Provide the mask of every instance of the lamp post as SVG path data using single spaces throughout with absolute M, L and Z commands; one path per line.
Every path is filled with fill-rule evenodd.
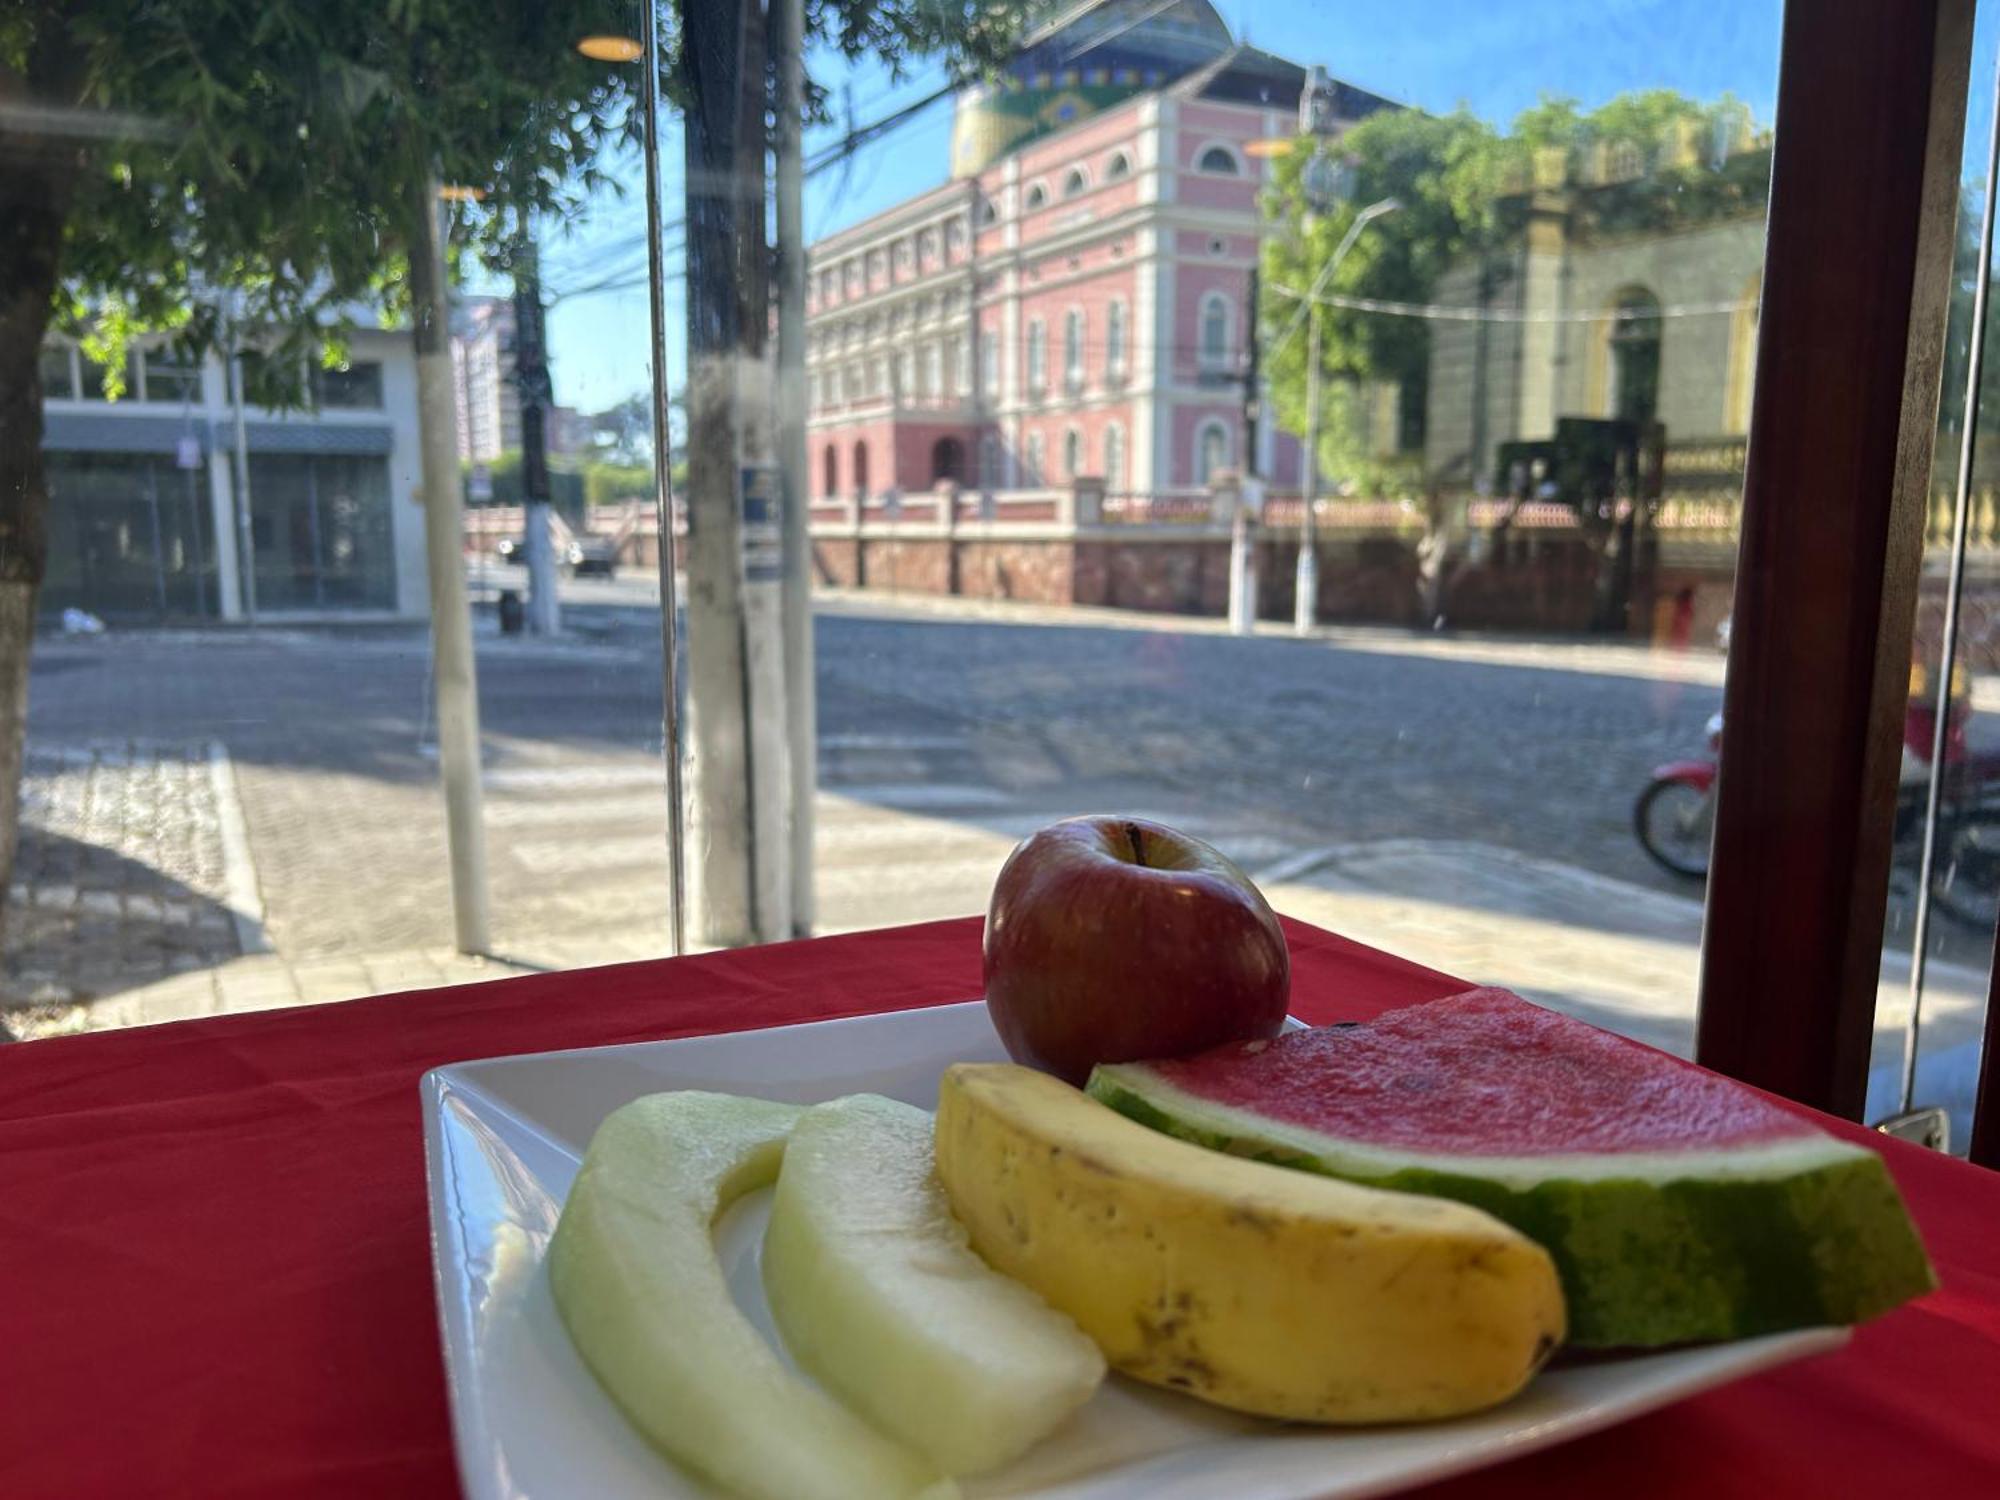
M 1308 414 L 1302 482 L 1302 520 L 1295 579 L 1295 632 L 1305 636 L 1315 628 L 1318 581 L 1316 517 L 1317 455 L 1321 413 L 1320 328 L 1319 296 L 1368 223 L 1401 207 L 1393 196 L 1366 206 L 1357 215 L 1315 279 L 1299 315 L 1308 323 Z M 1282 349 L 1297 328 L 1297 316 L 1277 348 Z

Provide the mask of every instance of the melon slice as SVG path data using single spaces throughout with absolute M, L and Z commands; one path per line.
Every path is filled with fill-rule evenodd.
M 1093 1394 L 1105 1376 L 1105 1357 L 1075 1324 L 1025 1286 L 988 1267 L 969 1245 L 934 1171 L 933 1122 L 929 1111 L 878 1096 L 856 1095 L 812 1107 L 793 1130 L 775 1192 L 763 1252 L 764 1283 L 775 1321 L 798 1362 L 867 1419 L 952 1474 L 979 1474 L 1012 1460 L 1055 1429 Z
M 1656 1346 L 1863 1320 L 1930 1289 L 1935 1282 L 1922 1245 L 1879 1155 L 1831 1136 L 1753 1089 L 1492 988 L 1386 1013 L 1372 1023 L 1299 1031 L 1178 1060 L 1099 1066 L 1088 1085 L 1092 1095 L 1140 1122 L 1201 1145 L 1370 1185 L 1449 1198 L 1480 1207 L 1546 1246 L 1555 1260 L 1567 1297 L 1571 1343 L 1586 1347 Z
M 776 1179 L 791 1130 L 803 1112 L 797 1105 L 687 1090 L 644 1097 L 615 1110 L 596 1131 L 563 1209 L 546 1260 L 554 1302 L 583 1361 L 635 1426 L 668 1455 L 746 1500 L 956 1500 L 957 1487 L 919 1454 L 882 1434 L 786 1365 L 735 1304 L 715 1248 L 713 1222 L 732 1202 Z

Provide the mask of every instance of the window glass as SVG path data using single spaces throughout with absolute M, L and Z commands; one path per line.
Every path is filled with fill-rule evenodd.
M 73 371 L 74 352 L 66 345 L 54 345 L 44 348 L 40 356 L 39 369 L 45 399 L 61 400 L 73 398 L 77 393 Z
M 324 410 L 379 410 L 383 407 L 382 366 L 379 361 L 361 360 L 339 367 L 315 367 L 311 373 L 316 406 Z
M 1220 296 L 1210 296 L 1203 302 L 1200 323 L 1200 346 L 1203 363 L 1210 365 L 1220 365 L 1226 362 L 1229 354 L 1230 317 L 1228 303 Z
M 143 399 L 149 403 L 184 403 L 198 400 L 201 390 L 201 369 L 199 361 L 185 352 L 168 347 L 155 347 L 145 351 L 141 357 L 144 377 Z
M 659 119 L 661 213 L 648 223 L 633 65 L 589 61 L 548 27 L 453 27 L 446 60 L 427 41 L 435 8 L 389 7 L 302 59 L 283 36 L 224 37 L 105 73 L 88 104 L 121 120 L 168 120 L 197 150 L 127 142 L 77 174 L 64 291 L 35 340 L 102 343 L 127 307 L 145 312 L 131 347 L 213 328 L 187 408 L 124 350 L 125 402 L 85 360 L 38 430 L 47 469 L 48 625 L 71 605 L 114 622 L 104 638 L 41 631 L 30 659 L 28 809 L 63 807 L 58 767 L 131 744 L 224 747 L 253 865 L 224 881 L 218 852 L 176 860 L 78 821 L 25 820 L 5 946 L 7 1019 L 84 1029 L 111 999 L 196 976 L 206 1014 L 240 990 L 295 998 L 655 955 L 669 946 L 660 560 L 681 590 L 689 941 L 713 946 L 978 912 L 1016 839 L 1057 816 L 1108 809 L 1159 815 L 1230 854 L 1284 911 L 1468 979 L 1498 982 L 1684 1052 L 1691 1037 L 1712 762 L 1749 416 L 1776 98 L 1779 1 L 1511 7 L 1470 32 L 1464 3 L 1127 6 L 1095 63 L 1103 7 L 1038 8 L 1032 33 L 893 0 L 882 43 L 852 55 L 816 5 L 802 158 L 810 362 L 792 364 L 769 141 L 708 161 L 682 130 L 685 76 Z M 808 495 L 816 742 L 795 742 L 778 686 L 778 622 L 744 488 Z M 66 850 L 90 841 L 186 922 L 148 921 L 94 947 L 57 904 Z M 446 780 L 483 797 L 487 961 L 458 957 Z M 463 586 L 483 757 L 449 765 L 432 626 Z M 410 202 L 437 208 L 454 277 L 420 320 L 409 305 Z M 200 242 L 140 236 L 132 203 L 194 193 Z M 422 120 L 460 181 L 417 181 L 388 119 Z M 329 140 L 328 77 L 396 92 Z M 447 420 L 456 494 L 426 496 L 421 446 Z M 1228 469 L 1263 498 L 1234 573 Z M 243 952 L 228 901 L 259 889 L 269 953 Z M 1113 497 L 1094 515 L 1049 490 L 1100 468 Z M 948 517 L 928 491 L 972 466 L 988 489 Z M 111 47 L 130 17 L 80 0 L 78 35 Z M 804 441 L 778 452 L 778 395 L 810 394 Z M 448 390 L 418 367 L 417 328 L 442 329 Z M 1100 184 L 1119 206 L 1095 220 L 1046 200 Z M 759 778 L 780 762 L 816 773 L 800 800 Z M 613 0 L 591 26 L 639 35 L 638 8 Z M 425 521 L 461 500 L 462 534 L 433 547 Z M 753 87 L 731 96 L 760 132 L 776 101 Z M 1978 748 L 1990 666 L 1968 656 Z M 1013 212 L 939 261 L 949 229 Z M 1219 631 L 1232 588 L 1258 634 Z M 237 404 L 225 377 L 240 346 L 253 393 Z M 156 955 L 101 974 L 77 953 Z M 662 477 L 678 497 L 663 536 L 654 504 Z M 1922 607 L 1942 610 L 1934 547 Z

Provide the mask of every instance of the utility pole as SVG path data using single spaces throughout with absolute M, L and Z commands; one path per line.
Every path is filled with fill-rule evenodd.
M 464 532 L 448 322 L 447 283 L 438 183 L 430 178 L 416 184 L 408 210 L 410 280 L 421 433 L 421 460 L 439 758 L 446 808 L 446 827 L 457 950 L 473 955 L 489 948 L 477 684 L 464 565 Z
M 805 300 L 807 279 L 803 232 L 802 180 L 804 0 L 772 0 L 772 45 L 777 54 L 778 99 L 775 114 L 776 225 L 778 258 L 778 452 L 783 475 L 782 604 L 785 705 L 789 742 L 791 927 L 794 936 L 810 935 L 815 911 L 814 848 L 816 785 L 816 720 L 805 384 Z
M 1295 632 L 1304 637 L 1316 627 L 1318 576 L 1316 512 L 1318 443 L 1320 427 L 1321 323 L 1319 306 L 1315 299 L 1308 307 L 1307 421 L 1303 459 L 1301 529 L 1295 580 Z
M 538 268 L 538 249 L 531 230 L 524 223 L 512 256 L 515 335 L 514 376 L 520 405 L 522 442 L 521 473 L 524 508 L 524 535 L 529 585 L 527 620 L 530 631 L 551 636 L 560 629 L 555 567 L 550 530 L 550 482 L 547 458 L 547 418 L 553 400 Z
M 681 52 L 680 77 L 688 95 L 684 111 L 688 357 L 687 616 L 694 815 L 701 937 L 714 946 L 737 946 L 791 936 L 790 778 L 781 607 L 781 486 L 769 350 L 770 270 L 767 235 L 767 37 L 760 0 L 684 0 L 683 34 L 694 41 Z
M 1317 449 L 1321 418 L 1320 295 L 1370 222 L 1401 207 L 1399 201 L 1388 197 L 1361 209 L 1315 278 L 1297 315 L 1276 343 L 1274 352 L 1282 352 L 1304 318 L 1309 326 L 1308 379 L 1308 409 L 1303 478 L 1303 515 L 1295 584 L 1295 632 L 1305 636 L 1316 625 L 1317 581 L 1316 529 Z
M 1254 551 L 1255 515 L 1261 514 L 1263 493 L 1258 461 L 1261 409 L 1259 326 L 1260 278 L 1258 265 L 1249 270 L 1246 316 L 1246 349 L 1243 382 L 1243 457 L 1232 524 L 1230 559 L 1229 626 L 1232 634 L 1251 635 L 1257 612 L 1257 576 Z

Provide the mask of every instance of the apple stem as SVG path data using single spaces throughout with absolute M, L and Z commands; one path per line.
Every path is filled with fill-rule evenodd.
M 1126 832 L 1130 841 L 1134 862 L 1142 867 L 1146 865 L 1144 846 L 1142 840 L 1142 830 L 1137 823 L 1127 823 Z

